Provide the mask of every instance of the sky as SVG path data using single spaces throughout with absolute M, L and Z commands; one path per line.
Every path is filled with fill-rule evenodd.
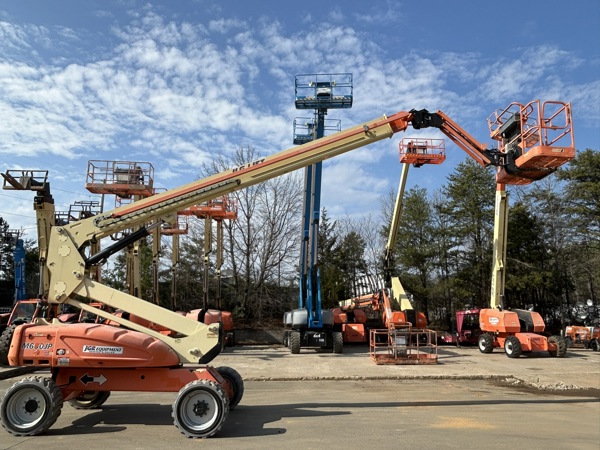
M 563 1 L 511 0 L 495 3 L 476 0 L 423 2 L 384 0 L 358 1 L 204 0 L 156 1 L 118 0 L 0 0 L 0 170 L 47 170 L 57 211 L 65 211 L 75 201 L 100 200 L 84 189 L 88 161 L 109 160 L 151 162 L 155 171 L 155 186 L 170 189 L 199 178 L 201 167 L 218 154 L 232 154 L 240 145 L 251 145 L 263 156 L 292 147 L 293 118 L 308 116 L 294 107 L 294 78 L 298 74 L 352 73 L 354 98 L 352 109 L 329 110 L 327 118 L 340 120 L 344 129 L 382 116 L 413 109 L 441 110 L 480 141 L 493 147 L 487 125 L 487 116 L 513 102 L 526 103 L 534 99 L 563 101 L 572 103 L 576 148 L 600 150 L 600 3 L 596 0 Z M 416 133 L 411 128 L 389 139 L 328 160 L 324 165 L 321 203 L 330 218 L 379 214 L 381 198 L 397 187 L 400 171 L 398 144 L 402 137 L 442 137 L 431 129 Z M 29 238 L 35 238 L 35 218 L 31 192 L 0 190 L 0 215 L 14 228 L 23 228 Z M 445 164 L 410 170 L 408 188 L 418 185 L 432 192 L 441 188 L 457 165 L 468 156 L 448 141 Z

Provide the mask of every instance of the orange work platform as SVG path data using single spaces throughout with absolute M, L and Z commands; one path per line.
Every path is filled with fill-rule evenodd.
M 370 329 L 370 359 L 378 365 L 407 365 L 430 364 L 437 364 L 438 359 L 437 346 L 437 332 L 427 329 L 416 329 L 409 326 L 404 327 L 392 327 L 389 329 Z
M 237 220 L 237 205 L 235 201 L 227 196 L 222 196 L 222 197 L 215 199 L 209 201 L 198 205 L 192 206 L 177 213 L 180 215 L 186 216 L 193 215 L 199 218 L 203 218 L 210 217 L 217 220 Z
M 412 164 L 418 167 L 424 164 L 441 164 L 445 159 L 445 143 L 443 139 L 413 138 L 403 138 L 399 145 L 400 163 Z
M 148 197 L 154 194 L 153 184 L 154 172 L 152 164 L 147 162 L 117 161 L 88 161 L 88 166 L 86 182 L 86 189 L 90 192 L 97 194 L 112 194 L 122 198 L 130 198 L 133 196 Z

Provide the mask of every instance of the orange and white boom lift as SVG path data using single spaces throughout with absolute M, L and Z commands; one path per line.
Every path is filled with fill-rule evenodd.
M 427 320 L 424 313 L 415 311 L 398 277 L 393 275 L 393 254 L 396 246 L 403 207 L 403 199 L 410 165 L 417 167 L 427 164 L 441 164 L 445 159 L 445 144 L 443 139 L 419 138 L 403 138 L 399 145 L 400 160 L 402 168 L 387 241 L 384 251 L 384 282 L 382 286 L 371 286 L 372 292 L 340 302 L 340 307 L 333 309 L 334 321 L 341 323 L 344 342 L 369 342 L 369 332 L 367 327 L 393 329 L 397 327 L 407 327 L 426 328 Z M 368 322 L 366 310 L 377 312 L 377 320 Z
M 39 237 L 47 240 L 47 254 L 43 264 L 48 274 L 44 295 L 49 303 L 70 304 L 122 325 L 122 327 L 84 323 L 67 325 L 41 320 L 15 329 L 8 356 L 9 363 L 14 366 L 33 366 L 50 370 L 50 378 L 34 376 L 20 380 L 7 390 L 0 403 L 0 422 L 10 434 L 25 436 L 37 435 L 47 430 L 59 416 L 64 401 L 80 397 L 85 393 L 124 391 L 177 392 L 173 407 L 174 425 L 187 437 L 210 437 L 220 430 L 230 410 L 238 404 L 243 394 L 243 380 L 232 368 L 215 368 L 206 365 L 220 352 L 222 336 L 221 324 L 206 325 L 92 280 L 89 275 L 90 269 L 106 260 L 109 256 L 151 232 L 152 228 L 166 222 L 174 223 L 178 211 L 390 137 L 411 125 L 415 128 L 437 126 L 444 130 L 448 122 L 441 113 L 413 110 L 382 117 L 319 139 L 100 214 L 96 216 L 59 226 L 51 226 Z M 491 156 L 483 164 L 499 164 L 499 176 L 508 175 L 515 183 L 537 173 L 545 175 L 574 156 L 574 149 L 564 148 L 561 154 L 547 146 L 536 149 L 536 158 L 529 158 L 525 147 L 522 156 L 509 159 L 507 153 L 482 149 L 480 153 Z M 166 335 L 90 305 L 90 301 L 98 301 L 113 309 L 121 309 L 173 331 L 176 336 Z M 137 226 L 138 230 L 93 255 L 87 256 L 86 250 L 92 242 Z M 38 217 L 46 215 L 43 202 L 34 204 Z M 546 160 L 548 155 L 561 156 L 549 168 Z
M 565 357 L 567 346 L 565 340 L 557 335 L 548 337 L 538 334 L 545 330 L 545 323 L 540 314 L 534 311 L 518 309 L 506 310 L 504 304 L 507 236 L 508 220 L 508 195 L 505 188 L 505 184 L 524 184 L 542 178 L 553 171 L 559 165 L 573 158 L 575 153 L 570 106 L 557 102 L 544 102 L 535 101 L 525 105 L 514 103 L 505 109 L 497 111 L 489 117 L 488 123 L 492 139 L 499 140 L 501 151 L 507 155 L 507 164 L 513 164 L 521 168 L 509 167 L 511 171 L 497 176 L 494 230 L 493 261 L 490 308 L 480 309 L 480 326 L 482 333 L 478 339 L 479 350 L 483 353 L 491 353 L 494 347 L 504 348 L 506 355 L 511 358 L 518 358 L 523 352 L 546 351 L 552 356 Z
M 392 275 L 393 269 L 393 254 L 396 247 L 403 206 L 404 193 L 409 169 L 411 164 L 417 167 L 427 164 L 441 164 L 445 159 L 445 143 L 442 139 L 414 138 L 403 138 L 399 146 L 402 170 L 387 241 L 384 252 L 384 276 L 386 288 L 390 289 L 389 295 L 393 301 L 397 303 L 400 311 L 392 311 L 389 298 L 384 293 L 385 303 L 385 322 L 396 323 L 408 323 L 418 328 L 425 328 L 427 324 L 426 316 L 421 312 L 415 311 L 398 277 Z

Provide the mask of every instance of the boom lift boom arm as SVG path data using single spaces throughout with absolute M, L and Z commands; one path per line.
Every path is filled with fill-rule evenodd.
M 390 137 L 397 132 L 405 130 L 414 118 L 412 112 L 400 112 L 388 117 L 382 117 L 317 140 L 185 185 L 90 218 L 51 228 L 49 239 L 47 265 L 50 275 L 47 296 L 48 301 L 54 303 L 67 303 L 147 334 L 167 343 L 178 355 L 181 362 L 202 363 L 210 361 L 218 352 L 217 339 L 220 332 L 218 324 L 206 325 L 184 317 L 176 313 L 93 281 L 89 276 L 89 269 L 133 241 L 147 235 L 150 229 L 157 226 L 162 222 L 172 222 L 178 211 L 240 189 L 250 186 L 349 151 Z M 96 308 L 76 299 L 74 294 L 98 301 L 112 308 L 121 309 L 174 331 L 183 337 L 173 338 Z M 97 254 L 90 257 L 85 256 L 86 246 L 105 237 L 135 226 L 140 226 L 138 231 Z

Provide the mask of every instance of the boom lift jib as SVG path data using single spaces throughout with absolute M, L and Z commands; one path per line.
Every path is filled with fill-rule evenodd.
M 41 320 L 17 327 L 11 343 L 8 359 L 11 365 L 34 366 L 50 370 L 51 378 L 32 377 L 19 381 L 7 390 L 0 404 L 2 425 L 11 434 L 29 436 L 43 433 L 57 420 L 63 401 L 79 397 L 84 392 L 136 391 L 179 392 L 173 404 L 174 424 L 188 437 L 210 437 L 219 431 L 230 409 L 235 408 L 243 393 L 243 380 L 233 369 L 206 366 L 221 350 L 222 331 L 218 324 L 205 325 L 92 280 L 89 275 L 90 268 L 100 264 L 113 254 L 145 236 L 164 221 L 171 221 L 174 214 L 181 210 L 390 137 L 412 125 L 415 129 L 431 126 L 434 115 L 419 111 L 404 112 L 377 119 L 255 161 L 91 217 L 59 226 L 53 225 L 53 212 L 46 228 L 39 226 L 40 218 L 48 216 L 45 202 L 37 206 L 39 238 L 45 245 L 40 245 L 44 270 L 50 275 L 44 278 L 44 297 L 52 304 L 70 304 L 127 327 L 83 323 L 66 326 Z M 101 302 L 112 309 L 122 309 L 174 331 L 177 337 L 168 336 L 91 306 L 77 296 Z M 85 250 L 93 242 L 134 227 L 138 229 L 97 253 L 88 257 Z

